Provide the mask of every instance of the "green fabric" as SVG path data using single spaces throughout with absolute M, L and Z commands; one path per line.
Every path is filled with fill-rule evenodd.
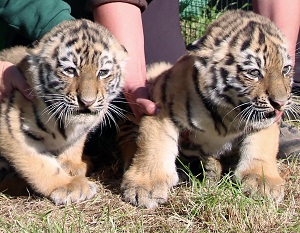
M 50 30 L 56 25 L 65 20 L 70 20 L 75 18 L 71 14 L 71 9 L 69 5 L 65 2 L 61 0 L 0 0 L 0 18 L 2 22 L 1 28 L 0 41 L 6 40 L 6 45 L 8 44 L 7 42 L 11 40 L 14 34 L 13 32 L 17 32 L 25 38 L 31 41 L 38 39 Z M 10 28 L 9 30 L 5 29 L 7 33 L 4 32 L 5 30 L 3 23 Z
M 65 0 L 67 1 L 59 0 L 0 0 L 0 50 L 18 44 L 26 45 L 40 38 L 58 24 L 66 20 L 71 20 L 75 18 L 87 18 L 84 8 L 85 0 Z M 72 4 L 72 14 L 71 9 L 70 4 Z
M 7 26 L 3 23 L 5 22 L 0 21 L 0 35 L 4 35 L 5 34 L 7 30 Z M 4 36 L 0 36 L 0 50 L 6 47 L 5 46 Z

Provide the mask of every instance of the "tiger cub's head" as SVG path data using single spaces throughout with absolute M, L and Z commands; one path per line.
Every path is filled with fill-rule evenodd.
M 57 115 L 61 118 L 67 118 L 71 121 L 85 121 L 87 117 L 97 114 L 102 116 L 109 107 L 109 102 L 119 94 L 124 84 L 124 69 L 127 53 L 124 47 L 110 34 L 108 30 L 96 23 L 86 20 L 75 20 L 61 23 L 42 38 L 33 49 L 29 50 L 29 67 L 33 77 L 32 84 L 38 97 L 42 98 L 47 105 L 47 109 L 50 115 Z
M 268 19 L 254 13 L 237 10 L 238 11 L 228 11 L 221 16 L 208 27 L 206 34 L 192 45 L 192 53 L 196 55 L 195 67 L 202 73 L 202 80 L 199 81 L 201 90 L 205 98 L 220 109 L 225 116 L 223 120 L 234 121 L 240 125 L 247 126 L 251 128 L 264 128 L 278 120 L 285 109 L 293 109 L 291 101 L 291 88 L 293 73 L 292 63 L 287 51 L 283 36 L 273 23 Z

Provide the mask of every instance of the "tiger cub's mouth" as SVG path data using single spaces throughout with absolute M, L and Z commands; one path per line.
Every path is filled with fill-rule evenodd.
M 83 109 L 81 109 L 77 112 L 80 114 L 91 114 L 96 112 L 94 110 L 94 112 L 87 108 Z
M 94 109 L 84 108 L 85 109 L 80 109 L 76 111 L 74 111 L 74 115 L 79 115 L 83 114 L 88 115 L 98 115 L 100 112 L 105 111 L 105 108 L 97 109 L 98 110 Z
M 106 103 L 104 104 L 102 104 L 95 107 L 96 106 L 92 107 L 91 106 L 87 107 L 82 107 L 78 108 L 75 112 L 74 110 L 74 115 L 86 114 L 87 115 L 97 115 L 104 112 L 104 113 L 106 112 L 108 108 L 108 104 Z
M 275 122 L 278 122 L 281 118 L 283 114 L 283 111 L 276 110 L 274 111 L 275 113 Z
M 274 109 L 276 110 L 270 112 L 264 113 L 265 118 L 268 119 L 273 119 L 274 117 L 274 123 L 279 121 L 280 120 L 282 115 L 283 115 L 283 111 L 278 110 Z

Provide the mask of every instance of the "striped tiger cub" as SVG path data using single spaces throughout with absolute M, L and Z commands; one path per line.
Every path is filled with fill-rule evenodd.
M 178 175 L 176 171 L 175 160 L 181 147 L 179 140 L 179 135 L 185 135 L 198 153 L 199 158 L 203 161 L 204 166 L 208 168 L 221 166 L 220 161 L 228 156 L 235 157 L 238 161 L 234 169 L 234 178 L 242 182 L 245 190 L 259 191 L 265 196 L 278 202 L 284 198 L 284 179 L 280 176 L 277 166 L 276 156 L 279 143 L 279 122 L 284 111 L 292 111 L 296 108 L 291 97 L 291 87 L 293 74 L 292 63 L 287 51 L 284 39 L 280 32 L 270 20 L 254 13 L 237 10 L 225 13 L 209 25 L 204 36 L 192 44 L 192 49 L 173 65 L 162 63 L 151 65 L 147 72 L 148 78 L 151 88 L 150 95 L 161 111 L 155 116 L 144 116 L 140 121 L 137 139 L 137 149 L 133 157 L 125 154 L 126 160 L 131 162 L 124 174 L 121 186 L 125 200 L 135 205 L 150 208 L 154 208 L 167 200 L 169 188 L 177 184 L 178 180 Z
M 103 27 L 96 23 L 86 20 L 75 20 L 61 23 L 43 37 L 33 48 L 15 47 L 0 53 L 0 59 L 14 63 L 19 67 L 32 89 L 32 93 L 36 98 L 32 101 L 28 101 L 19 92 L 15 91 L 0 106 L 0 149 L 1 155 L 31 187 L 36 192 L 51 199 L 56 204 L 61 204 L 81 201 L 93 197 L 97 190 L 96 184 L 90 181 L 86 177 L 88 162 L 84 157 L 83 152 L 84 144 L 88 133 L 97 125 L 104 122 L 114 108 L 110 102 L 120 93 L 124 83 L 123 76 L 127 53 L 124 47 Z M 3 158 L 1 164 L 3 168 Z

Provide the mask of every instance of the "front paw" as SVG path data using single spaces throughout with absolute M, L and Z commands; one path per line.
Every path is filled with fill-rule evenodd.
M 85 156 L 83 156 L 81 161 L 75 161 L 77 162 L 67 159 L 65 159 L 60 161 L 60 165 L 66 173 L 67 173 L 72 176 L 76 176 L 80 175 L 84 176 L 88 175 L 91 171 L 93 167 L 93 165 L 89 157 Z
M 255 174 L 248 174 L 243 177 L 241 181 L 242 181 L 242 185 L 243 191 L 247 194 L 253 194 L 257 192 L 278 203 L 282 201 L 284 197 L 284 187 L 285 181 L 280 177 L 263 177 L 259 175 Z
M 58 187 L 54 190 L 52 192 L 50 195 L 50 199 L 56 204 L 62 204 L 77 203 L 91 198 L 95 195 L 97 191 L 97 187 L 95 183 L 88 181 L 87 177 L 81 176 L 73 176 L 71 182 L 62 186 Z
M 123 193 L 124 200 L 136 206 L 149 208 L 150 209 L 156 208 L 160 204 L 167 202 L 169 188 L 177 184 L 178 180 L 178 176 L 176 171 L 169 174 L 154 172 L 147 171 L 141 172 L 133 171 L 129 169 L 125 174 L 121 185 L 121 189 Z

